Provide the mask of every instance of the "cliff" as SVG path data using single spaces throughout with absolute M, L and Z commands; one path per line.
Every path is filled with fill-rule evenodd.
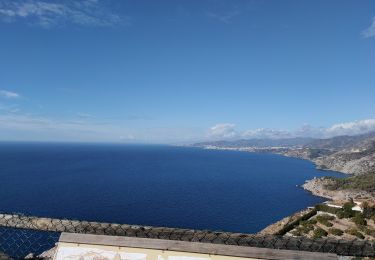
M 267 140 L 262 139 L 256 140 L 218 141 L 193 144 L 193 146 L 211 149 L 227 149 L 254 152 L 265 152 L 281 154 L 287 156 L 302 158 L 314 162 L 319 169 L 336 171 L 348 174 L 360 175 L 368 172 L 375 171 L 375 132 L 354 136 L 342 136 L 325 139 L 294 138 L 294 139 Z

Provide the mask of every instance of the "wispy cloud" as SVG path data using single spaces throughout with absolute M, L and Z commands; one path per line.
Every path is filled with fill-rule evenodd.
M 10 98 L 20 98 L 20 95 L 18 93 L 10 91 L 4 90 L 0 90 L 0 95 L 1 97 Z
M 368 28 L 363 31 L 362 31 L 361 35 L 365 38 L 367 38 L 374 37 L 375 35 L 375 17 L 372 18 L 372 23 Z
M 31 114 L 11 113 L 7 113 L 5 114 L 0 114 L 0 133 L 6 133 L 6 131 L 10 131 L 13 133 L 20 133 L 20 137 L 15 134 L 10 136 L 13 139 L 21 139 L 22 141 L 23 136 L 29 136 L 29 140 L 60 140 L 101 141 L 113 141 L 120 140 L 120 136 L 127 135 L 127 130 L 101 123 L 93 122 L 56 119 Z M 3 135 L 2 138 L 6 138 Z
M 11 113 L 5 110 L 2 114 L 0 105 L 0 140 L 17 140 L 40 141 L 76 141 L 99 142 L 135 142 L 158 143 L 180 143 L 178 142 L 189 143 L 203 137 L 203 131 L 190 128 L 155 127 L 149 128 L 135 128 L 121 122 L 101 122 L 100 120 L 92 119 L 88 120 L 84 119 L 66 119 L 43 116 L 35 114 L 20 113 Z
M 129 24 L 129 17 L 124 17 L 116 14 L 110 11 L 102 4 L 100 0 L 90 0 L 74 1 L 70 0 L 62 1 L 45 1 L 31 0 L 27 1 L 13 0 L 0 0 L 0 17 L 3 21 L 12 22 L 23 20 L 30 24 L 37 25 L 47 28 L 64 25 L 69 23 L 84 26 L 103 26 L 124 25 Z
M 206 17 L 219 22 L 226 24 L 230 24 L 234 22 L 236 18 L 238 18 L 241 16 L 246 16 L 249 12 L 253 12 L 263 5 L 263 1 L 250 0 L 248 1 L 213 1 L 214 5 L 211 5 L 210 9 L 205 12 Z
M 238 139 L 245 138 L 249 139 L 254 138 L 266 138 L 277 139 L 284 138 L 303 137 L 326 138 L 343 135 L 353 135 L 362 134 L 375 131 L 375 119 L 368 119 L 364 120 L 360 120 L 350 122 L 338 123 L 328 127 L 314 127 L 309 125 L 305 125 L 295 130 L 286 130 L 263 128 L 254 129 L 242 131 L 237 130 L 234 124 L 218 124 L 212 127 L 208 131 L 208 138 L 215 139 Z
M 80 118 L 88 119 L 89 118 L 95 118 L 95 116 L 91 114 L 78 112 L 76 115 Z
M 207 12 L 206 15 L 210 18 L 214 19 L 227 24 L 231 23 L 233 19 L 234 18 L 242 13 L 238 10 L 234 10 L 228 12 L 228 11 L 220 13 L 216 12 Z

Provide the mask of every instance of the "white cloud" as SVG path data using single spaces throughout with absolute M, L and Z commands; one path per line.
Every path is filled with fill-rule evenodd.
M 68 23 L 84 26 L 109 26 L 123 24 L 129 24 L 129 17 L 122 17 L 109 11 L 101 4 L 99 0 L 92 0 L 74 1 L 70 0 L 64 1 L 45 1 L 31 0 L 27 1 L 13 0 L 0 0 L 0 18 L 7 22 L 13 22 L 19 20 L 25 20 L 30 23 L 38 25 L 47 28 Z
M 10 91 L 4 90 L 0 90 L 0 96 L 7 98 L 18 98 L 21 96 L 18 93 Z
M 235 130 L 235 126 L 234 124 L 226 123 L 220 123 L 222 124 L 217 124 L 209 129 L 208 137 L 218 139 L 222 138 L 224 139 L 233 138 L 237 136 L 237 132 Z
M 363 31 L 362 31 L 361 35 L 365 38 L 369 38 L 375 36 L 375 17 L 372 18 L 372 23 L 368 28 Z
M 302 127 L 295 130 L 286 130 L 262 128 L 240 131 L 236 130 L 234 124 L 217 124 L 209 129 L 209 137 L 213 139 L 225 139 L 244 138 L 249 139 L 254 138 L 275 139 L 288 138 L 301 137 L 328 138 L 343 135 L 357 135 L 375 131 L 375 119 L 365 119 L 367 120 L 362 120 L 335 124 L 329 127 L 315 127 L 308 125 L 303 125 Z
M 244 138 L 270 138 L 274 139 L 281 138 L 287 138 L 291 137 L 291 133 L 285 130 L 279 130 L 263 128 L 258 128 L 260 129 L 250 130 L 245 131 L 240 135 Z
M 366 119 L 368 120 L 364 120 L 349 122 L 336 124 L 326 129 L 325 132 L 326 136 L 331 137 L 331 136 L 346 135 L 352 135 L 361 134 L 373 131 L 375 131 L 375 119 Z

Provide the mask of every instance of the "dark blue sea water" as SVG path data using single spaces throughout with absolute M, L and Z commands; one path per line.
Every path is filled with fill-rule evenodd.
M 80 144 L 50 144 L 0 143 L 0 212 L 18 212 L 35 215 L 134 224 L 243 232 L 257 232 L 271 223 L 306 207 L 323 201 L 295 185 L 301 185 L 307 179 L 326 175 L 342 176 L 338 173 L 317 171 L 313 164 L 307 161 L 275 155 L 228 151 L 206 150 L 195 148 L 160 146 L 143 146 Z

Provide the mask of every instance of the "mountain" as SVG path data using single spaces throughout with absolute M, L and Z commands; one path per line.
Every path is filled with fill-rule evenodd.
M 304 146 L 307 147 L 315 149 L 322 149 L 337 150 L 358 146 L 361 142 L 375 138 L 375 132 L 371 132 L 369 133 L 360 135 L 350 136 L 344 135 L 346 136 L 338 136 L 326 139 L 317 139 L 313 140 L 309 143 L 308 143 Z
M 319 168 L 326 169 L 348 173 L 356 175 L 364 174 L 375 170 L 375 133 L 370 135 L 365 135 L 357 136 L 356 140 L 352 139 L 348 139 L 348 143 L 342 142 L 338 145 L 335 143 L 332 145 L 324 146 L 329 147 L 333 151 L 329 154 L 313 159 L 313 160 Z
M 244 139 L 228 141 L 217 141 L 207 142 L 195 143 L 193 146 L 201 147 L 212 146 L 231 148 L 257 147 L 300 147 L 308 144 L 315 140 L 315 139 L 307 137 L 308 138 L 300 137 L 295 138 L 277 139 Z
M 350 174 L 359 175 L 375 171 L 375 131 L 370 133 L 353 136 L 340 136 L 324 139 L 303 138 L 273 139 L 246 139 L 227 141 L 220 141 L 196 143 L 192 146 L 216 149 L 235 149 L 256 152 L 268 152 L 281 154 L 287 156 L 297 157 L 310 160 L 316 164 L 319 169 L 332 170 Z

